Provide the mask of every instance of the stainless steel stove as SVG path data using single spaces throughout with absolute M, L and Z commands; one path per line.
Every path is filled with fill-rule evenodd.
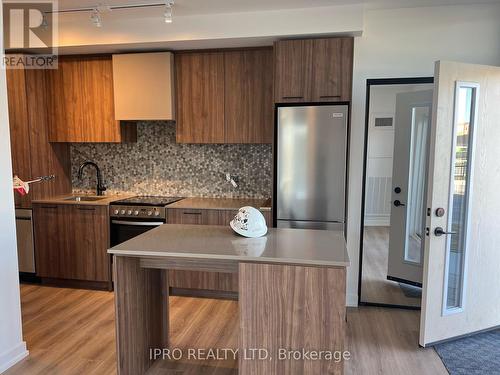
M 163 224 L 167 223 L 166 206 L 184 198 L 181 197 L 145 196 L 137 196 L 114 202 L 110 206 L 111 230 L 111 247 L 116 245 Z

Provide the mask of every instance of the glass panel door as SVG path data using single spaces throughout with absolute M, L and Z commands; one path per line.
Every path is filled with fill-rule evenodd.
M 409 174 L 408 189 L 408 203 L 406 233 L 407 239 L 405 243 L 404 261 L 408 262 L 420 264 L 422 259 L 422 243 L 424 223 L 424 193 L 426 181 L 426 164 L 428 131 L 430 122 L 430 106 L 413 107 L 412 114 L 410 154 Z
M 455 117 L 453 134 L 452 169 L 450 188 L 450 211 L 448 219 L 448 228 L 450 232 L 447 241 L 446 274 L 444 309 L 444 313 L 458 312 L 462 310 L 464 299 L 464 278 L 466 267 L 467 233 L 468 225 L 468 210 L 471 188 L 472 160 L 473 150 L 472 146 L 473 136 L 476 98 L 478 87 L 474 84 L 462 83 L 458 82 L 455 97 Z

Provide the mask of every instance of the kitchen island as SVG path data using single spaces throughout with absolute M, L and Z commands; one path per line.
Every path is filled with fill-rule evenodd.
M 155 349 L 168 349 L 168 270 L 196 270 L 210 272 L 237 273 L 239 280 L 239 346 L 238 357 L 240 374 L 342 374 L 344 365 L 338 354 L 344 352 L 345 320 L 345 274 L 349 261 L 342 232 L 311 230 L 271 228 L 265 237 L 250 239 L 238 236 L 230 228 L 218 226 L 176 225 L 166 224 L 111 248 L 108 252 L 114 255 L 118 374 L 145 374 L 154 364 L 155 358 L 151 355 Z M 323 353 L 318 357 L 304 356 L 304 352 Z

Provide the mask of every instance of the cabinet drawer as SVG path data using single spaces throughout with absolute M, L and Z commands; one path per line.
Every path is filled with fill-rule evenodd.
M 218 225 L 218 210 L 191 209 L 167 209 L 167 223 L 172 224 L 186 224 L 209 225 Z

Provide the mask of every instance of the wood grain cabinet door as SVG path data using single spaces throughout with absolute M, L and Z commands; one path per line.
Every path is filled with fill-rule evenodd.
M 41 277 L 93 281 L 110 281 L 110 264 L 107 252 L 109 237 L 107 207 L 103 206 L 93 206 L 33 204 L 33 212 L 37 276 Z
M 273 53 L 271 48 L 262 49 L 224 52 L 225 70 L 225 143 L 271 143 L 273 134 Z
M 352 66 L 353 60 L 353 38 L 327 38 L 312 40 L 312 55 L 313 73 L 311 81 L 312 87 L 312 102 L 320 102 L 351 101 Z
M 305 102 L 310 101 L 311 94 L 310 85 L 312 66 L 312 40 L 285 40 L 274 43 L 275 57 L 275 79 L 274 84 L 275 98 L 275 102 L 279 103 L 294 102 Z
M 25 71 L 21 69 L 7 69 L 6 73 L 9 117 L 11 148 L 12 162 L 12 172 L 23 180 L 27 180 L 31 179 L 32 175 L 30 159 L 30 140 L 28 116 L 28 108 L 26 92 L 26 84 Z M 16 207 L 23 208 L 29 208 L 31 205 L 31 195 L 20 196 L 16 192 L 15 197 Z
M 176 55 L 175 70 L 175 75 L 177 99 L 177 112 L 176 139 L 178 143 L 224 143 L 224 57 L 222 53 L 214 52 L 204 52 L 202 53 L 181 53 Z
M 87 57 L 78 56 L 59 58 L 58 69 L 46 70 L 48 92 L 51 93 L 48 97 L 49 138 L 50 142 L 111 142 L 134 141 L 134 132 L 123 132 L 119 122 L 114 119 L 114 102 L 112 67 L 112 61 L 110 56 Z
M 70 275 L 67 271 L 67 250 L 69 246 L 69 238 L 65 235 L 70 232 L 68 219 L 69 211 L 69 206 L 44 204 L 33 204 L 33 213 L 34 237 L 36 263 L 36 272 L 38 277 L 55 278 L 66 278 Z
M 77 205 L 71 205 L 70 221 L 71 233 L 67 233 L 70 238 L 70 246 L 66 249 L 67 253 L 69 279 L 95 281 L 108 281 L 110 276 L 109 259 L 107 252 L 109 238 L 107 214 L 107 207 L 103 206 Z

